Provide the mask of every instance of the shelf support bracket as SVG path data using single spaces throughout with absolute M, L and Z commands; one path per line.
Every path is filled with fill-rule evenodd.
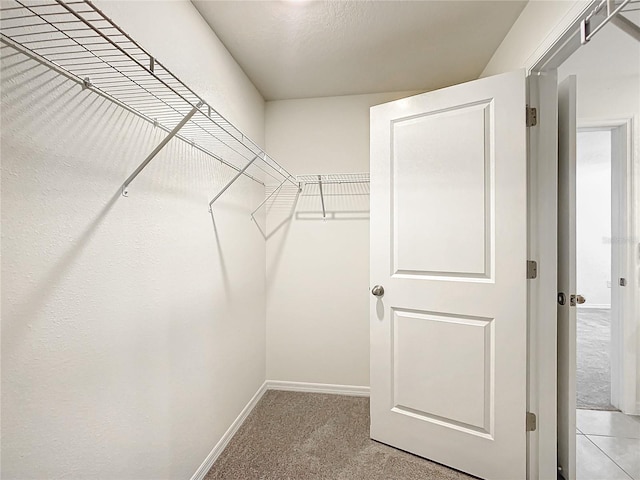
M 251 214 L 252 219 L 255 220 L 254 216 L 257 211 L 273 196 L 278 193 L 284 184 L 288 179 L 288 177 L 284 177 L 286 178 L 280 183 L 276 189 L 272 192 L 255 208 Z
M 199 110 L 203 103 L 199 102 L 174 128 L 154 149 L 138 167 L 125 181 L 122 187 L 122 195 L 126 197 L 128 194 L 128 187 L 130 184 L 138 175 L 164 147 L 194 115 Z
M 629 20 L 621 15 L 617 15 L 611 19 L 612 24 L 613 24 L 620 29 L 629 35 L 637 41 L 640 41 L 640 26 Z
M 318 179 L 319 189 L 322 207 L 323 217 L 326 221 L 326 214 L 324 198 L 323 194 L 322 181 L 321 175 L 318 175 Z
M 616 8 L 615 0 L 602 0 L 594 9 L 594 10 L 581 21 L 580 26 L 581 44 L 585 44 L 590 41 L 593 36 L 604 27 L 607 23 L 613 19 L 629 4 L 631 0 L 624 0 Z M 591 23 L 591 19 L 602 10 L 606 8 L 606 17 L 596 26 L 592 28 Z M 630 33 L 626 30 L 627 33 Z
M 253 159 L 248 162 L 215 196 L 209 203 L 209 210 L 211 213 L 213 203 L 241 176 L 260 156 L 256 155 Z

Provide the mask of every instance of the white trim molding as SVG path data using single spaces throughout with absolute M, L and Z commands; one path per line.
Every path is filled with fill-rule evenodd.
M 248 416 L 267 390 L 267 382 L 264 382 L 258 390 L 231 425 L 223 435 L 191 478 L 191 480 L 203 480 L 217 459 L 226 447 Z
M 299 392 L 318 393 L 368 397 L 371 389 L 367 386 L 357 386 L 314 383 L 270 380 L 266 380 L 267 389 L 270 390 L 290 391 Z

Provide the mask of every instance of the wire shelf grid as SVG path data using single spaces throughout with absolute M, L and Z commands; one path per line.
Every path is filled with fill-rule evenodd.
M 600 0 L 586 17 L 580 22 L 580 40 L 582 44 L 588 43 L 594 35 L 598 33 L 605 25 L 611 21 L 635 38 L 640 40 L 640 26 L 622 14 L 640 11 L 640 0 Z
M 200 97 L 153 56 L 138 44 L 89 0 L 2 0 L 0 8 L 0 38 L 6 43 L 66 73 L 71 78 L 132 111 L 168 132 L 179 129 L 175 135 L 237 171 L 263 184 L 284 181 L 295 182 L 294 177 Z
M 359 184 L 357 183 L 368 184 L 370 181 L 370 173 L 343 173 L 341 174 L 325 174 L 321 175 L 315 174 L 300 175 L 296 176 L 296 180 L 300 185 L 317 184 L 322 183 L 323 185 L 338 184 Z
M 370 192 L 370 173 L 344 173 L 342 174 L 306 175 L 299 175 L 295 178 L 298 182 L 300 191 L 303 196 L 319 197 L 323 218 L 327 219 L 327 206 L 325 200 L 331 197 L 360 196 L 369 196 Z

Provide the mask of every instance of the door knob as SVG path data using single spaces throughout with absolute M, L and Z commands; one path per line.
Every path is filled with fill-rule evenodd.
M 586 302 L 586 298 L 585 297 L 581 295 L 577 295 L 576 299 L 578 304 L 584 304 Z
M 381 285 L 377 285 L 375 286 L 374 286 L 371 292 L 374 296 L 379 297 L 383 296 L 384 294 L 384 289 Z

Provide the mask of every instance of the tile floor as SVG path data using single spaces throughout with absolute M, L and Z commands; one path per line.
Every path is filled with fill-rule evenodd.
M 577 439 L 576 444 L 577 480 L 640 480 L 640 416 L 629 416 L 617 411 L 579 410 L 577 412 Z

